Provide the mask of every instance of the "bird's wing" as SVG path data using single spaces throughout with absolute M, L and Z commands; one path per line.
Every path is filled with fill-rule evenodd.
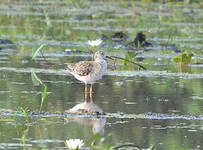
M 92 64 L 95 62 L 87 61 L 82 61 L 80 62 L 79 62 L 75 64 L 71 64 L 67 67 L 73 72 L 78 75 L 82 76 L 86 76 L 90 74 L 89 73 L 93 71 L 93 70 L 94 65 Z

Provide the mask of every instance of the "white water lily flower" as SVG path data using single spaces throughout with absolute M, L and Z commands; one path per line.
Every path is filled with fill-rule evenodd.
M 68 150 L 79 150 L 79 148 L 81 148 L 84 144 L 83 140 L 77 139 L 68 139 L 70 140 L 66 140 L 65 142 L 66 146 L 70 149 Z
M 91 47 L 96 47 L 100 45 L 102 42 L 102 40 L 100 39 L 96 39 L 98 40 L 90 40 L 88 41 L 88 45 L 93 46 Z

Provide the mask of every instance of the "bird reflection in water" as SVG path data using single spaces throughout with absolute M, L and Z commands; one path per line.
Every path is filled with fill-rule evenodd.
M 88 102 L 86 101 L 82 103 L 76 105 L 72 108 L 66 111 L 66 112 L 70 113 L 89 114 L 96 114 L 96 116 L 98 115 L 98 116 L 99 117 L 73 117 L 73 116 L 67 118 L 71 121 L 76 122 L 82 125 L 88 126 L 92 126 L 93 135 L 98 133 L 103 135 L 104 133 L 104 127 L 106 122 L 106 118 L 102 117 L 100 117 L 99 115 L 103 115 L 104 113 L 102 109 L 100 107 L 93 103 L 93 100 L 90 101 L 92 102 Z

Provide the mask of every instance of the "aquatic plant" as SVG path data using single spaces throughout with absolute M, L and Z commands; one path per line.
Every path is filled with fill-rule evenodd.
M 44 90 L 41 94 L 41 98 L 40 111 L 41 111 L 43 104 L 47 96 L 47 87 L 48 86 L 44 85 Z
M 15 128 L 17 131 L 17 132 L 21 137 L 21 142 L 23 145 L 23 147 L 26 145 L 27 137 L 29 129 L 29 127 L 26 123 L 20 124 L 22 123 L 17 122 L 15 126 Z
M 22 113 L 27 120 L 28 118 L 28 114 L 27 111 L 28 113 L 28 108 L 25 108 L 25 109 L 21 107 L 20 110 L 21 108 Z
M 102 43 L 102 40 L 100 39 L 96 39 L 98 40 L 90 40 L 88 41 L 88 45 L 89 45 L 93 48 L 93 52 L 96 52 L 96 48 Z
M 71 150 L 79 150 L 84 144 L 83 140 L 77 139 L 70 139 L 68 140 L 67 140 L 64 142 L 68 149 Z
M 102 42 L 102 40 L 98 39 L 96 40 L 89 40 L 88 43 L 90 46 L 95 47 L 99 46 Z
M 40 51 L 41 49 L 42 51 L 42 48 L 46 45 L 43 44 L 39 46 L 40 45 L 36 44 L 35 43 L 34 48 L 32 51 L 32 60 L 34 60 L 37 55 Z
M 47 62 L 45 55 L 44 57 L 44 52 L 41 50 L 47 45 L 43 44 L 41 45 L 37 44 L 34 44 L 34 48 L 32 50 L 32 60 L 34 60 L 39 52 L 46 63 L 47 64 L 49 64 L 48 60 Z
M 42 85 L 44 88 L 43 92 L 41 94 L 41 99 L 40 110 L 40 112 L 43 106 L 43 104 L 47 96 L 47 87 L 38 77 L 35 73 L 36 72 L 31 72 L 31 76 L 32 80 L 34 86 L 37 86 Z
M 16 111 L 15 110 L 14 115 L 13 117 L 15 122 L 15 126 L 14 127 L 17 131 L 18 135 L 22 136 L 21 137 L 21 143 L 24 145 L 22 146 L 26 145 L 28 130 L 29 132 L 29 125 L 28 125 L 30 121 L 29 112 L 29 108 L 18 107 Z M 19 117 L 17 117 L 18 114 L 22 114 L 24 117 L 25 118 Z
M 41 85 L 39 84 L 44 85 L 44 84 L 38 77 L 35 72 L 31 72 L 31 78 L 34 86 L 38 86 Z
M 14 114 L 14 120 L 17 121 L 17 115 L 19 112 L 25 117 L 25 121 L 28 122 L 29 122 L 29 115 L 28 117 L 29 108 L 18 107 Z
M 148 69 L 146 68 L 140 64 L 130 60 L 131 59 L 126 58 L 128 59 L 124 58 L 123 58 L 116 56 L 111 56 L 112 60 L 113 58 L 114 60 L 115 61 L 117 59 L 124 60 L 125 62 L 123 63 L 131 63 L 138 66 L 140 70 L 141 69 L 146 70 Z M 115 66 L 115 62 L 114 62 L 114 63 Z
M 177 63 L 186 64 L 190 64 L 193 56 L 194 56 L 194 53 L 188 53 L 185 51 L 180 54 L 181 55 L 175 56 L 173 57 L 173 61 Z
M 125 51 L 125 59 L 124 63 L 126 66 L 126 64 L 130 62 L 128 61 L 130 61 L 134 62 L 135 60 L 135 56 L 138 54 L 133 51 Z

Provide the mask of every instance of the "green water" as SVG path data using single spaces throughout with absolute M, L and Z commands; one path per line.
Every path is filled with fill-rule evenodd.
M 96 143 L 100 145 L 110 143 L 117 145 L 129 143 L 135 144 L 143 149 L 147 149 L 152 145 L 158 150 L 201 150 L 203 146 L 202 142 L 203 124 L 203 64 L 197 66 L 196 62 L 203 63 L 203 3 L 186 1 L 178 2 L 168 2 L 162 3 L 153 1 L 89 1 L 49 0 L 45 1 L 37 0 L 0 0 L 0 39 L 7 39 L 15 43 L 10 45 L 0 44 L 0 51 L 0 149 L 66 149 L 64 143 L 65 139 L 83 139 L 85 143 L 84 149 L 90 149 L 90 144 L 99 132 L 107 141 Z M 47 96 L 42 107 L 42 111 L 53 113 L 58 112 L 63 112 L 84 101 L 84 84 L 64 72 L 65 64 L 85 60 L 91 60 L 92 56 L 86 52 L 92 49 L 86 44 L 89 39 L 96 40 L 103 34 L 109 37 L 120 30 L 128 36 L 126 43 L 131 42 L 139 31 L 143 31 L 152 46 L 131 50 L 138 52 L 136 58 L 140 57 L 144 58 L 140 63 L 148 69 L 147 71 L 139 70 L 135 65 L 129 64 L 125 65 L 120 59 L 116 63 L 116 70 L 113 61 L 108 60 L 108 70 L 103 78 L 94 85 L 93 102 L 110 116 L 101 118 L 63 117 L 33 117 L 29 118 L 5 114 L 5 111 L 29 110 L 38 112 L 40 108 L 43 86 L 34 86 L 30 72 L 34 72 L 47 87 Z M 106 40 L 97 48 L 105 51 L 107 55 L 125 57 L 127 49 L 122 43 L 118 43 Z M 181 66 L 171 61 L 173 57 L 179 55 L 181 50 L 195 53 L 191 65 Z M 40 54 L 32 61 L 32 50 L 37 44 L 45 44 L 43 51 L 47 61 L 54 65 L 48 65 Z M 131 117 L 139 114 L 152 114 L 137 118 Z

